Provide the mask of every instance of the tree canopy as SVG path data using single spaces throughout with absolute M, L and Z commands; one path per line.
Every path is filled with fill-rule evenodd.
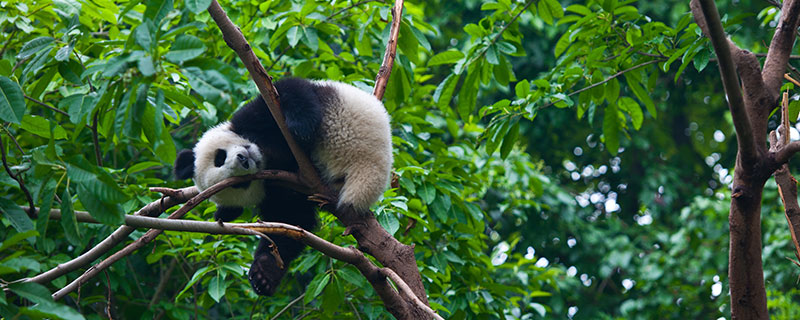
M 732 310 L 729 274 L 729 214 L 738 148 L 736 115 L 729 111 L 715 48 L 686 1 L 636 2 L 632 0 L 574 1 L 540 0 L 458 1 L 405 1 L 399 21 L 396 56 L 382 100 L 392 119 L 395 181 L 372 210 L 382 228 L 402 244 L 411 245 L 430 309 L 447 319 L 730 319 Z M 245 278 L 257 240 L 251 235 L 219 235 L 167 230 L 72 291 L 54 295 L 94 265 L 146 234 L 147 229 L 132 229 L 96 259 L 46 281 L 29 281 L 99 246 L 136 212 L 168 207 L 162 218 L 179 209 L 150 188 L 185 188 L 192 182 L 175 180 L 171 170 L 178 150 L 191 147 L 205 130 L 224 120 L 259 93 L 242 61 L 228 45 L 207 9 L 212 0 L 76 1 L 17 0 L 0 3 L 0 149 L 4 169 L 0 175 L 0 289 L 0 316 L 7 318 L 157 318 L 161 319 L 260 318 L 382 319 L 392 316 L 384 299 L 357 267 L 309 248 L 288 267 L 288 273 L 274 297 L 257 297 Z M 381 1 L 262 1 L 218 0 L 272 78 L 297 77 L 343 81 L 371 93 L 390 40 L 393 2 Z M 775 319 L 794 319 L 800 316 L 796 250 L 775 180 L 767 178 L 760 202 L 763 270 L 768 313 Z M 762 66 L 789 0 L 777 2 L 717 2 L 723 29 L 737 47 L 750 51 Z M 336 214 L 321 210 L 317 236 L 341 247 L 362 247 Z M 798 139 L 797 117 L 800 107 L 792 82 L 785 80 L 772 89 L 788 91 L 789 137 Z M 182 219 L 211 221 L 215 206 L 203 201 Z M 782 121 L 777 95 L 765 117 L 764 129 L 775 130 Z M 800 79 L 791 50 L 786 71 L 790 78 Z M 371 264 L 386 267 L 373 253 L 365 252 Z M 238 222 L 251 222 L 258 216 L 248 211 Z

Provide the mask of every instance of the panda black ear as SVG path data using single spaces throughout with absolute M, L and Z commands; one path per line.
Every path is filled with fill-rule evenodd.
M 191 178 L 194 174 L 194 165 L 195 155 L 193 150 L 188 149 L 184 149 L 179 152 L 176 159 L 174 169 L 174 173 L 177 179 L 186 179 Z

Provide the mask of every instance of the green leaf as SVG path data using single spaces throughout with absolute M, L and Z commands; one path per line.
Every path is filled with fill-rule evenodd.
M 74 246 L 79 246 L 81 243 L 81 232 L 75 215 L 72 201 L 72 197 L 69 191 L 69 188 L 65 188 L 61 198 L 62 199 L 61 208 L 61 225 L 64 231 L 65 238 Z
M 195 272 L 190 280 L 176 297 L 176 301 L 189 289 L 193 287 L 196 282 L 202 278 L 202 276 L 209 272 L 213 270 L 211 265 L 207 265 L 203 267 L 202 267 L 196 271 Z
M 419 196 L 421 200 L 422 200 L 427 204 L 431 204 L 433 201 L 435 197 L 436 193 L 434 186 L 424 181 L 423 181 L 419 188 L 416 189 L 419 191 Z
M 509 155 L 511 150 L 512 150 L 515 143 L 519 134 L 519 120 L 511 127 L 508 134 L 503 138 L 502 144 L 500 150 L 501 158 L 504 159 Z
M 450 74 L 438 85 L 434 93 L 433 98 L 439 108 L 442 109 L 446 108 L 451 100 L 457 84 L 459 76 L 454 74 Z
M 144 17 L 154 21 L 156 25 L 160 25 L 162 20 L 173 8 L 173 0 L 147 0 L 147 5 L 144 13 Z
M 547 1 L 541 0 L 543 1 L 539 1 L 537 5 L 538 9 L 539 16 L 542 20 L 543 21 L 549 25 L 553 25 L 553 17 L 551 12 L 548 6 Z
M 16 124 L 20 124 L 26 109 L 24 98 L 22 91 L 17 83 L 10 79 L 4 76 L 0 76 L 0 120 Z
M 318 37 L 317 32 L 314 28 L 308 27 L 303 29 L 305 35 L 302 39 L 303 43 L 305 44 L 315 52 L 318 50 L 319 46 L 319 41 Z
M 419 62 L 419 57 L 418 50 L 419 44 L 418 40 L 414 34 L 411 30 L 411 26 L 407 22 L 406 20 L 401 21 L 398 39 L 398 47 L 404 55 L 410 60 L 416 64 Z
M 52 47 L 52 45 L 55 39 L 51 37 L 47 36 L 42 36 L 29 41 L 25 43 L 17 56 L 18 59 L 26 59 L 44 49 Z
M 329 283 L 331 275 L 326 272 L 324 273 L 320 273 L 315 276 L 309 284 L 307 288 L 306 294 L 303 301 L 307 304 L 315 298 L 320 295 L 320 294 L 327 284 Z
M 530 92 L 531 87 L 529 82 L 526 78 L 525 80 L 519 81 L 515 86 L 515 93 L 517 97 L 517 98 L 524 99 L 527 97 Z
M 478 92 L 479 92 L 479 78 L 482 59 L 477 61 L 468 71 L 467 75 L 463 83 L 459 93 L 458 106 L 457 110 L 462 120 L 466 122 L 468 121 L 470 116 L 474 110 L 476 105 Z
M 34 229 L 32 220 L 28 216 L 24 210 L 18 205 L 12 201 L 6 198 L 0 197 L 0 211 L 6 219 L 8 219 L 14 229 L 21 233 L 29 231 Z
M 146 20 L 138 26 L 136 28 L 134 31 L 135 42 L 145 50 L 150 51 L 154 42 L 155 42 L 154 37 L 155 27 L 151 20 Z
M 605 98 L 609 104 L 615 104 L 620 94 L 620 86 L 618 80 L 615 78 L 608 81 L 605 85 Z
M 301 27 L 299 26 L 292 26 L 287 32 L 287 38 L 289 42 L 290 46 L 294 48 L 300 40 L 301 34 Z
M 49 139 L 51 134 L 50 128 L 51 122 L 44 118 L 38 116 L 30 115 L 25 115 L 21 123 L 21 127 L 22 129 L 41 137 Z M 53 132 L 54 138 L 58 140 L 66 138 L 66 132 L 62 126 L 53 123 L 55 126 Z
M 378 215 L 377 220 L 386 231 L 390 234 L 394 234 L 399 229 L 400 225 L 399 221 L 395 215 L 391 212 L 384 211 Z
M 208 286 L 208 292 L 212 299 L 213 299 L 217 302 L 220 302 L 220 300 L 224 295 L 227 288 L 228 284 L 224 279 L 224 276 L 220 272 L 216 272 L 218 273 L 209 281 Z
M 653 118 L 657 118 L 657 111 L 655 107 L 654 103 L 650 97 L 648 92 L 640 85 L 638 81 L 632 77 L 626 75 L 626 81 L 628 86 L 637 98 L 644 104 L 646 108 Z
M 640 129 L 643 121 L 643 114 L 641 109 L 638 103 L 629 97 L 623 97 L 618 100 L 618 105 L 619 109 L 629 114 L 632 120 L 635 129 L 638 130 Z
M 788 109 L 788 115 L 789 121 L 793 122 L 796 121 L 800 112 L 800 101 L 798 100 L 790 100 L 789 106 Z
M 177 37 L 175 41 L 170 48 L 170 51 L 164 57 L 169 61 L 175 63 L 181 63 L 195 58 L 201 55 L 206 49 L 206 47 L 202 40 L 194 36 L 185 34 Z
M 29 230 L 24 232 L 14 234 L 13 236 L 9 237 L 3 241 L 0 245 L 0 253 L 23 240 L 31 237 L 35 237 L 39 233 L 35 230 Z
M 337 277 L 333 277 L 329 285 L 326 286 L 323 294 L 321 298 L 322 302 L 321 309 L 332 314 L 337 311 L 338 308 L 342 308 L 346 295 L 341 281 L 338 280 Z
M 147 55 L 138 60 L 137 65 L 140 72 L 146 77 L 148 77 L 154 75 L 156 71 L 155 68 L 153 61 L 151 56 Z
M 464 54 L 462 52 L 454 50 L 450 50 L 448 51 L 440 52 L 432 57 L 428 62 L 428 67 L 445 64 L 450 64 L 454 63 L 463 58 L 464 58 Z
M 603 134 L 606 147 L 612 155 L 616 155 L 619 148 L 619 134 L 620 128 L 618 111 L 616 103 L 609 103 L 605 110 L 603 125 Z
M 211 2 L 211 0 L 185 0 L 185 4 L 188 10 L 193 13 L 197 14 L 204 11 L 210 6 Z
M 37 283 L 31 282 L 13 282 L 8 284 L 8 288 L 13 292 L 19 296 L 28 300 L 34 303 L 41 303 L 54 302 L 50 292 L 42 285 Z

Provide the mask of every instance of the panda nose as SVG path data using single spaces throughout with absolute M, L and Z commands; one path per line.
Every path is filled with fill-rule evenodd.
M 237 154 L 237 158 L 238 160 L 244 168 L 245 169 L 249 169 L 249 163 L 248 158 L 241 154 Z

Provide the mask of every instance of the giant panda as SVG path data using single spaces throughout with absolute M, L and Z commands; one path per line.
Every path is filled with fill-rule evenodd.
M 308 154 L 324 182 L 339 193 L 337 207 L 351 206 L 358 211 L 365 211 L 380 198 L 389 181 L 392 164 L 391 135 L 389 117 L 381 102 L 374 96 L 348 84 L 331 81 L 314 81 L 296 78 L 288 78 L 275 83 L 287 127 L 300 147 Z M 178 154 L 174 169 L 176 177 L 180 179 L 192 178 L 197 188 L 201 191 L 229 177 L 250 174 L 263 169 L 298 171 L 298 166 L 276 123 L 262 97 L 258 96 L 235 113 L 230 120 L 217 125 L 204 133 L 191 150 L 185 149 Z M 260 180 L 235 185 L 212 196 L 211 200 L 217 205 L 215 220 L 226 222 L 241 216 L 244 207 L 256 207 L 263 221 L 283 222 L 311 230 L 316 226 L 316 206 L 306 195 Z M 285 268 L 279 268 L 274 258 L 269 252 L 268 242 L 262 238 L 254 254 L 254 260 L 248 275 L 253 290 L 260 295 L 273 295 L 285 272 Z M 304 245 L 289 238 L 277 235 L 272 237 L 286 266 L 298 256 Z

